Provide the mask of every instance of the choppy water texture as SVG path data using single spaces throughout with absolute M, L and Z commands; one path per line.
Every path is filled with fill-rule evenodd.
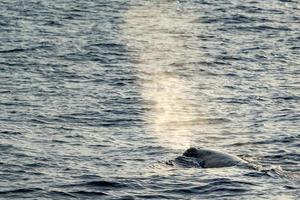
M 151 1 L 133 0 L 67 0 L 0 0 L 0 187 L 0 199 L 223 199 L 297 199 L 299 195 L 299 158 L 300 90 L 300 2 L 296 0 L 242 1 L 232 0 L 211 1 L 205 0 L 155 0 Z M 180 155 L 189 146 L 205 147 L 215 149 L 244 157 L 265 166 L 281 167 L 290 176 L 268 175 L 260 171 L 235 167 L 212 169 L 190 168 L 170 166 L 163 163 Z

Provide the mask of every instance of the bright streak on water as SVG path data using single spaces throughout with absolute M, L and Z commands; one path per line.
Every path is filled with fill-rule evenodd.
M 177 13 L 178 6 L 175 2 L 165 3 L 150 3 L 128 10 L 125 16 L 125 24 L 122 26 L 125 40 L 130 48 L 139 52 L 136 57 L 136 63 L 135 67 L 139 74 L 141 89 L 141 93 L 145 103 L 149 105 L 150 110 L 146 112 L 147 132 L 154 134 L 161 143 L 166 147 L 176 149 L 184 149 L 191 145 L 192 136 L 195 124 L 205 126 L 205 123 L 199 118 L 202 117 L 200 110 L 193 93 L 193 83 L 188 80 L 188 76 L 184 76 L 181 72 L 187 67 L 185 63 L 194 62 L 199 55 L 193 52 L 192 46 L 187 45 L 188 41 L 194 37 L 192 32 L 194 16 L 187 13 Z M 184 38 L 182 33 L 186 33 Z

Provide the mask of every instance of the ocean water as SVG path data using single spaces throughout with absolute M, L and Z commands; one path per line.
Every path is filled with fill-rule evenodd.
M 300 2 L 296 0 L 242 1 L 230 0 L 77 0 L 0 0 L 0 199 L 220 199 L 300 199 L 300 125 Z M 190 146 L 210 148 L 230 153 L 271 169 L 268 173 L 258 170 L 233 167 L 201 169 L 166 165 L 166 162 L 179 156 Z

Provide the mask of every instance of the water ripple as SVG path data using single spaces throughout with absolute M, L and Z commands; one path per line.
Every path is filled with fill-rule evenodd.
M 299 112 L 299 58 L 299 38 L 300 6 L 297 0 L 237 1 L 180 0 L 176 1 L 162 0 L 145 1 L 139 0 L 120 1 L 93 0 L 45 1 L 1 0 L 0 5 L 0 164 L 0 197 L 10 199 L 191 199 L 240 199 L 244 198 L 279 199 L 297 199 L 299 191 Z M 164 160 L 175 158 L 191 145 L 217 149 L 248 158 L 270 168 L 269 175 L 263 172 L 235 167 L 223 169 L 178 168 L 164 164 Z

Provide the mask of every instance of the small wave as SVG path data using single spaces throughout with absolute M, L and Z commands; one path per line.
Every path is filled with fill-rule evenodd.
M 74 178 L 85 179 L 89 180 L 96 179 L 101 179 L 101 177 L 97 175 L 91 174 L 82 174 L 84 175 L 74 176 Z
M 124 48 L 126 49 L 127 47 L 122 44 L 114 43 L 96 43 L 94 44 L 90 44 L 90 46 L 95 46 L 99 47 L 112 48 L 117 50 L 120 51 L 120 49 L 124 49 Z
M 52 197 L 56 196 L 61 197 L 62 196 L 71 197 L 75 197 L 77 196 L 70 194 L 72 193 L 60 191 L 51 191 L 47 193 L 49 194 L 48 195 Z
M 224 118 L 196 118 L 198 119 L 185 120 L 177 121 L 177 120 L 172 121 L 162 122 L 159 124 L 160 126 L 173 127 L 179 127 L 196 126 L 201 126 L 205 124 L 215 124 L 226 123 L 230 122 L 230 119 Z
M 34 51 L 39 49 L 43 49 L 53 47 L 49 45 L 41 45 L 39 46 L 34 47 L 22 48 L 17 48 L 5 50 L 0 50 L 0 54 L 12 53 L 16 53 L 25 52 Z
M 107 194 L 103 192 L 95 191 L 89 191 L 79 190 L 81 191 L 68 192 L 71 194 L 77 194 L 87 196 L 106 196 Z
M 96 187 L 109 189 L 109 188 L 113 189 L 114 188 L 120 188 L 129 187 L 126 184 L 118 182 L 110 181 L 88 181 L 86 182 L 76 183 L 74 184 L 62 185 L 62 187 Z
M 271 99 L 276 100 L 285 100 L 283 101 L 292 100 L 300 100 L 300 96 L 277 96 L 279 97 L 274 97 Z
M 300 154 L 296 153 L 283 153 L 285 154 L 280 154 L 270 155 L 264 156 L 265 159 L 278 160 L 278 159 L 291 160 L 300 161 Z
M 13 145 L 7 144 L 0 144 L 0 150 L 2 151 L 11 150 L 9 149 L 14 149 L 15 147 Z
M 103 120 L 103 123 L 102 121 L 101 126 L 108 127 L 116 127 L 128 125 L 138 125 L 143 122 L 141 119 L 118 119 L 110 120 L 106 119 L 108 120 Z
M 250 182 L 240 181 L 235 181 L 228 178 L 215 178 L 211 179 L 207 179 L 203 181 L 211 184 L 214 185 L 233 185 L 237 187 L 244 185 L 250 185 L 255 186 L 256 184 Z
M 253 177 L 261 177 L 265 175 L 264 173 L 260 172 L 251 172 L 244 174 L 244 176 Z
M 37 162 L 36 163 L 32 163 L 26 164 L 24 166 L 32 168 L 44 168 L 49 167 L 49 165 L 45 163 Z
M 283 143 L 292 143 L 298 141 L 300 139 L 300 135 L 295 135 L 297 136 L 288 136 L 276 139 L 269 139 L 260 141 L 244 142 L 240 142 L 228 145 L 231 146 L 236 146 L 253 145 L 259 145 L 266 144 Z
M 41 188 L 19 188 L 21 189 L 17 189 L 2 191 L 0 191 L 0 194 L 4 195 L 8 194 L 23 193 L 30 193 L 42 190 Z
M 260 25 L 258 26 L 240 26 L 232 27 L 232 29 L 237 29 L 241 31 L 253 32 L 266 31 L 291 31 L 291 29 L 287 27 L 282 26 L 278 27 L 276 27 L 265 25 Z
M 22 135 L 22 133 L 17 131 L 0 131 L 0 136 L 1 134 L 10 135 Z
M 64 25 L 58 21 L 48 21 L 44 23 L 44 25 L 49 26 L 55 26 L 60 27 Z
M 235 7 L 235 9 L 240 10 L 246 13 L 258 13 L 262 14 L 263 13 L 268 14 L 266 13 L 273 14 L 283 14 L 283 12 L 279 10 L 271 9 L 266 9 L 254 6 L 243 5 L 239 5 Z
M 5 50 L 1 50 L 0 53 L 9 53 L 22 52 L 27 50 L 29 49 L 18 48 L 14 48 L 16 49 Z
M 149 195 L 145 194 L 143 195 L 138 195 L 137 197 L 140 199 L 174 199 L 176 198 L 169 195 L 170 194 L 166 195 L 157 195 L 159 194 L 155 195 Z M 130 199 L 135 199 L 133 198 L 132 198 Z
M 113 188 L 114 187 L 118 188 L 122 187 L 126 187 L 128 186 L 122 183 L 117 182 L 103 181 L 90 181 L 92 182 L 88 182 L 84 184 L 88 186 L 103 187 L 109 187 Z
M 38 124 L 48 124 L 48 122 L 44 120 L 35 118 L 31 119 L 30 118 L 30 122 Z
M 214 194 L 214 195 L 220 193 L 218 194 L 230 193 L 234 193 L 235 195 L 245 193 L 251 190 L 249 188 L 249 183 L 245 183 L 245 185 L 244 186 L 242 181 L 238 184 L 237 184 L 233 181 L 226 181 L 220 180 L 222 181 L 218 181 L 204 185 L 198 186 L 187 187 L 169 190 L 165 190 L 164 192 L 172 193 L 187 194 L 199 194 L 203 195 Z

